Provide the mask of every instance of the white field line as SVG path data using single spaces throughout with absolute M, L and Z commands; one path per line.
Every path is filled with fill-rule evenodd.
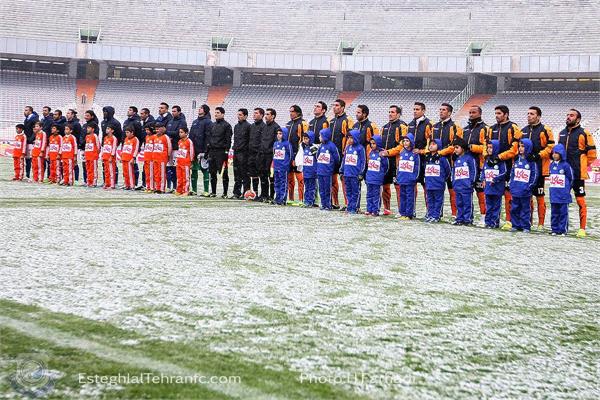
M 127 364 L 137 368 L 148 369 L 170 376 L 192 376 L 196 375 L 208 377 L 215 375 L 211 373 L 188 369 L 172 363 L 158 360 L 106 345 L 72 335 L 59 330 L 40 326 L 35 323 L 12 318 L 0 315 L 0 325 L 16 330 L 27 336 L 51 342 L 62 347 L 74 348 L 94 355 L 100 358 L 115 362 Z M 275 399 L 279 398 L 271 394 L 268 395 L 255 388 L 247 386 L 242 383 L 229 382 L 224 384 L 209 383 L 201 384 L 213 391 L 222 393 L 228 396 L 243 399 L 247 398 L 262 399 Z

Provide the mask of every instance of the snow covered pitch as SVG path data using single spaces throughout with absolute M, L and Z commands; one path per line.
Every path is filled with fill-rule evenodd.
M 8 182 L 8 163 L 1 161 L 0 218 L 2 222 L 0 272 L 0 398 L 16 398 L 27 390 L 18 376 L 23 360 L 37 360 L 49 398 L 373 398 L 546 398 L 600 398 L 600 264 L 600 187 L 589 188 L 589 238 L 553 237 L 546 234 L 514 234 L 475 228 L 378 218 L 235 201 L 61 187 Z M 169 381 L 136 383 L 135 376 L 205 376 L 202 382 Z M 102 377 L 128 376 L 129 381 L 102 381 Z M 573 230 L 577 227 L 575 207 L 570 208 Z

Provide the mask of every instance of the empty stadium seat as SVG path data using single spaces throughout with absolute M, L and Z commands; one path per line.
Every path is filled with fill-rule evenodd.
M 305 120 L 309 120 L 313 118 L 313 106 L 318 101 L 324 101 L 329 106 L 336 99 L 339 92 L 333 89 L 325 88 L 316 88 L 292 86 L 288 87 L 260 86 L 250 86 L 232 88 L 225 100 L 223 107 L 226 109 L 226 119 L 232 124 L 237 122 L 235 115 L 238 108 L 249 108 L 250 118 L 252 111 L 255 107 L 270 108 L 274 108 L 277 113 L 276 121 L 281 125 L 285 124 L 289 119 L 289 109 L 291 105 L 298 104 L 302 109 Z
M 191 106 L 197 107 L 206 102 L 209 88 L 200 84 L 177 82 L 163 82 L 129 79 L 108 79 L 99 83 L 94 101 L 94 110 L 101 112 L 97 115 L 102 115 L 101 108 L 106 105 L 112 105 L 115 109 L 115 117 L 121 121 L 126 118 L 128 108 L 133 105 L 139 108 L 148 107 L 153 115 L 157 116 L 159 104 L 164 101 L 170 106 L 179 105 L 189 122 L 195 118 L 197 113 Z
M 485 54 L 563 53 L 561 54 L 600 53 L 600 24 L 598 4 L 595 0 L 564 1 L 560 0 L 540 0 L 518 1 L 492 0 L 484 2 L 473 0 L 412 0 L 400 2 L 377 0 L 368 3 L 368 8 L 362 0 L 344 0 L 265 3 L 257 0 L 248 0 L 241 8 L 239 2 L 210 0 L 199 3 L 179 0 L 161 3 L 145 0 L 132 0 L 125 2 L 117 0 L 92 1 L 60 0 L 49 5 L 43 2 L 0 2 L 0 12 L 4 19 L 0 27 L 0 36 L 51 38 L 57 40 L 78 41 L 78 26 L 101 28 L 101 43 L 200 49 L 210 49 L 212 37 L 233 38 L 231 50 L 324 52 L 336 53 L 341 40 L 359 44 L 357 51 L 364 54 L 464 54 L 471 42 L 483 44 Z
M 374 122 L 380 127 L 388 122 L 388 113 L 390 105 L 397 105 L 403 108 L 402 119 L 407 122 L 413 119 L 412 109 L 414 102 L 419 101 L 425 103 L 427 110 L 426 115 L 433 121 L 437 121 L 438 110 L 439 106 L 442 102 L 449 102 L 458 95 L 459 91 L 445 90 L 404 90 L 382 89 L 361 93 L 347 109 L 348 114 L 354 119 L 356 106 L 360 104 L 364 104 L 368 106 L 370 111 L 369 119 Z
M 577 108 L 582 114 L 582 125 L 594 131 L 600 127 L 600 98 L 598 92 L 507 92 L 499 93 L 491 98 L 482 106 L 484 121 L 491 125 L 495 122 L 494 107 L 498 105 L 506 105 L 510 111 L 510 119 L 521 127 L 527 124 L 527 111 L 530 106 L 539 106 L 542 110 L 542 122 L 551 127 L 554 132 L 558 132 L 564 128 L 567 110 L 571 108 Z
M 0 75 L 0 119 L 2 123 L 0 130 L 3 139 L 14 133 L 13 124 L 23 122 L 23 111 L 25 106 L 30 105 L 41 115 L 42 107 L 47 105 L 53 109 L 61 109 L 64 116 L 68 108 L 76 108 L 75 87 L 75 80 L 63 75 L 53 74 L 10 71 L 1 70 Z

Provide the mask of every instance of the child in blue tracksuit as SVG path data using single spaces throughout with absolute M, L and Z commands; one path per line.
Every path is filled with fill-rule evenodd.
M 335 144 L 331 142 L 331 131 L 328 127 L 320 131 L 320 138 L 321 144 L 317 153 L 317 173 L 319 190 L 319 194 L 321 198 L 321 210 L 331 210 L 331 196 L 332 176 L 335 172 L 335 166 L 339 163 L 340 159 L 339 153 Z
M 487 211 L 485 217 L 485 224 L 486 228 L 498 228 L 500 223 L 500 216 L 502 200 L 505 191 L 506 171 L 506 162 L 498 160 L 497 156 L 500 149 L 500 142 L 497 140 L 493 140 L 487 144 L 487 154 L 481 174 L 480 182 L 484 182 L 484 190 L 486 206 Z
M 291 144 L 286 140 L 282 139 L 288 137 L 288 129 L 284 127 L 277 130 L 277 139 L 274 143 L 273 148 L 274 183 L 275 193 L 275 203 L 278 205 L 285 205 L 287 195 L 288 175 L 291 163 L 291 157 L 293 153 Z
M 400 197 L 399 218 L 402 220 L 407 220 L 415 217 L 416 182 L 420 172 L 420 155 L 413 152 L 414 148 L 414 135 L 410 133 L 402 139 L 402 149 L 399 155 L 399 159 L 398 163 L 396 181 L 400 188 Z M 395 155 L 393 151 L 388 151 L 386 155 Z
M 381 190 L 384 180 L 384 179 L 389 167 L 389 162 L 387 157 L 382 157 L 379 153 L 383 150 L 382 145 L 382 138 L 380 135 L 376 135 L 371 138 L 369 145 L 370 149 L 367 160 L 367 168 L 365 178 L 367 189 L 367 210 L 364 215 L 378 216 L 381 204 Z
M 571 167 L 566 160 L 566 151 L 563 144 L 558 144 L 553 147 L 552 156 L 553 160 L 550 166 L 550 183 L 551 223 L 552 235 L 566 235 L 568 228 L 568 209 L 569 205 L 572 201 L 571 190 L 573 179 L 573 172 Z
M 360 198 L 360 182 L 363 178 L 366 161 L 365 151 L 363 146 L 360 142 L 360 130 L 353 129 L 349 133 L 347 140 L 347 145 L 345 149 L 340 169 L 340 173 L 344 176 L 347 200 L 347 207 L 346 212 L 350 214 L 356 214 L 359 206 Z
M 429 152 L 425 157 L 425 169 L 424 173 L 425 181 L 427 205 L 428 209 L 426 222 L 434 223 L 439 221 L 442 216 L 443 205 L 444 201 L 444 193 L 446 185 L 446 181 L 450 178 L 451 169 L 447 158 L 439 155 L 438 150 L 442 148 L 442 141 L 439 139 L 435 139 L 429 143 Z
M 473 187 L 476 180 L 477 166 L 474 158 L 467 152 L 468 146 L 464 139 L 459 137 L 455 139 L 453 143 L 454 147 L 454 153 L 457 157 L 454 163 L 452 175 L 452 182 L 456 196 L 457 215 L 453 225 L 471 225 L 473 222 L 473 203 L 472 199 L 473 193 Z
M 509 188 L 512 197 L 511 212 L 512 232 L 521 230 L 526 233 L 530 232 L 531 224 L 531 197 L 538 178 L 538 171 L 537 164 L 531 156 L 533 145 L 531 139 L 523 139 L 519 144 L 519 155 L 515 161 L 510 175 Z
M 316 181 L 317 177 L 316 170 L 317 166 L 316 159 L 316 155 L 317 149 L 311 148 L 314 142 L 315 135 L 313 131 L 305 132 L 302 137 L 303 165 L 302 171 L 304 182 L 304 207 L 314 207 L 316 190 Z

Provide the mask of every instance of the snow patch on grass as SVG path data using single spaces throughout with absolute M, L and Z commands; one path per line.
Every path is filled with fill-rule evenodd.
M 288 368 L 314 376 L 337 377 L 351 373 L 391 379 L 372 382 L 342 381 L 338 384 L 358 393 L 380 398 L 403 396 L 418 398 L 461 397 L 599 397 L 597 360 L 599 339 L 590 332 L 576 333 L 569 328 L 600 324 L 597 261 L 600 257 L 600 248 L 593 239 L 598 222 L 597 188 L 590 188 L 590 240 L 507 233 L 471 228 L 376 219 L 288 207 L 268 207 L 240 202 L 149 196 L 138 193 L 113 192 L 0 183 L 0 214 L 6 232 L 10 232 L 10 250 L 0 254 L 1 297 L 114 324 L 160 340 L 195 341 L 213 351 L 232 353 L 274 369 Z

